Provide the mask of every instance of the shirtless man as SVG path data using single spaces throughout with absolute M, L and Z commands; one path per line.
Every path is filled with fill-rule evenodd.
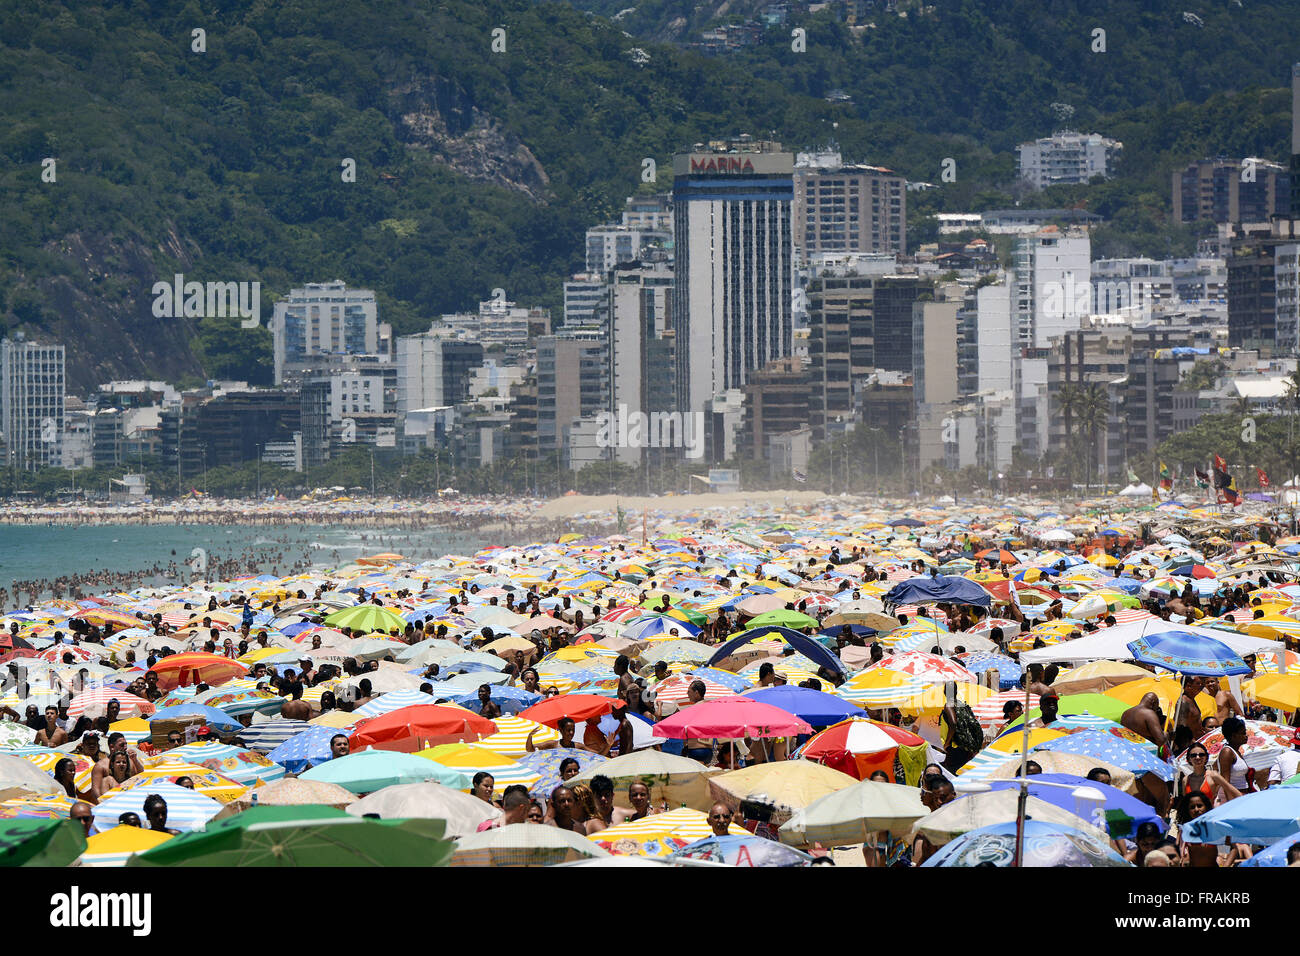
M 550 749 L 558 747 L 582 750 L 591 750 L 591 748 L 582 743 L 576 742 L 573 738 L 576 726 L 575 721 L 569 717 L 562 717 L 557 723 L 556 728 L 560 735 L 560 740 L 537 744 L 533 743 L 533 736 L 537 733 L 536 729 L 529 733 L 525 743 L 527 752 Z
M 303 686 L 301 682 L 295 682 L 291 689 L 291 698 L 283 702 L 281 708 L 281 718 L 309 721 L 312 713 L 310 705 L 302 699 L 303 691 Z
M 45 725 L 36 733 L 35 744 L 40 746 L 54 748 L 66 743 L 69 739 L 65 730 L 58 725 L 58 707 L 48 705 L 45 709 Z
M 125 753 L 129 762 L 130 776 L 143 772 L 143 766 L 137 753 L 131 750 L 124 735 L 119 732 L 112 732 L 108 738 L 108 749 L 102 752 L 100 759 L 96 762 L 92 770 L 92 791 L 97 794 L 101 792 L 101 786 L 104 782 L 105 776 L 109 774 L 114 754 L 119 753 Z
M 1056 692 L 1049 689 L 1048 693 L 1041 696 L 1039 700 L 1040 716 L 1029 722 L 1030 729 L 1042 727 L 1049 727 L 1058 720 L 1059 699 Z
M 1200 677 L 1188 676 L 1185 680 L 1184 691 L 1175 705 L 1174 712 L 1174 727 L 1181 725 L 1186 726 L 1191 733 L 1191 740 L 1199 740 L 1204 734 L 1200 712 L 1200 706 L 1195 699 L 1202 687 Z
M 1120 718 L 1121 725 L 1155 744 L 1163 752 L 1168 744 L 1159 712 L 1159 697 L 1153 692 L 1147 692 L 1136 705 L 1124 711 Z
M 1041 696 L 1051 693 L 1051 688 L 1044 680 L 1044 670 L 1041 664 L 1034 663 L 1029 666 L 1028 680 L 1029 679 L 1028 689 L 1031 694 Z
M 1225 688 L 1219 686 L 1215 692 L 1216 715 L 1219 724 L 1229 717 L 1234 716 L 1245 719 L 1241 706 L 1235 697 Z M 1208 733 L 1210 728 L 1202 728 Z
M 585 826 L 574 819 L 574 813 L 576 809 L 576 798 L 572 789 L 564 785 L 560 785 L 553 790 L 550 802 L 551 806 L 551 818 L 548 822 L 557 828 L 569 830 L 585 835 Z

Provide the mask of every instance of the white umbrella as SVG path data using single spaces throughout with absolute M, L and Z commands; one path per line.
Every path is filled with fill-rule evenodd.
M 608 851 L 576 832 L 542 824 L 523 823 L 506 825 L 466 836 L 459 840 L 457 849 L 452 859 L 452 866 L 544 866 L 586 858 L 609 856 Z
M 356 817 L 374 813 L 385 819 L 419 817 L 445 820 L 447 824 L 447 836 L 459 839 L 473 834 L 484 821 L 500 819 L 502 811 L 478 798 L 435 782 L 431 781 L 388 786 L 350 804 L 346 811 Z
M 1018 812 L 1019 790 L 1012 788 L 962 796 L 917 821 L 908 833 L 908 842 L 914 841 L 917 835 L 923 835 L 933 845 L 940 846 L 967 832 L 984 826 L 1016 821 Z M 1026 805 L 1026 818 L 1056 825 L 1068 826 L 1088 833 L 1105 844 L 1109 842 L 1109 836 L 1084 818 L 1029 794 Z
M 857 784 L 830 794 L 795 812 L 789 821 L 780 827 L 781 841 L 798 847 L 816 842 L 825 845 L 842 845 L 868 842 L 876 832 L 885 831 L 897 836 L 905 834 L 914 822 L 929 813 L 920 800 L 920 789 L 897 784 L 874 781 L 862 781 Z

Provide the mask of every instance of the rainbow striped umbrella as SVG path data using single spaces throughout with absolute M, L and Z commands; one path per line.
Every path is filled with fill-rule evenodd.
M 185 762 L 168 760 L 160 762 L 123 782 L 104 796 L 109 796 L 141 787 L 149 787 L 159 782 L 175 783 L 180 777 L 189 777 L 193 783 L 195 791 L 224 804 L 232 801 L 245 793 L 248 788 L 236 781 L 204 766 Z
M 272 782 L 285 776 L 285 769 L 257 751 L 214 742 L 188 744 L 164 752 L 158 760 L 165 762 L 179 761 L 190 762 L 205 767 L 246 786 Z
M 0 819 L 68 819 L 74 802 L 61 792 L 51 792 L 36 796 L 8 800 L 0 803 Z
M 639 820 L 618 824 L 594 834 L 591 840 L 615 855 L 665 857 L 697 840 L 710 836 L 713 832 L 706 813 L 684 807 L 663 813 L 650 814 Z M 744 828 L 733 822 L 727 832 L 736 835 L 750 835 Z

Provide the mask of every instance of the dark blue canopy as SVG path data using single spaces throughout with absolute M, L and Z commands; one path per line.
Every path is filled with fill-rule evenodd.
M 976 605 L 986 607 L 992 604 L 992 596 L 977 583 L 963 576 L 918 576 L 897 584 L 882 598 L 886 603 L 896 605 L 909 604 L 948 603 Z
M 833 673 L 842 674 L 846 671 L 845 665 L 836 655 L 809 636 L 785 627 L 771 626 L 752 627 L 736 635 L 718 647 L 706 666 L 713 666 L 728 657 L 741 646 L 764 635 L 771 634 L 784 640 L 799 653 L 818 665 L 828 667 Z

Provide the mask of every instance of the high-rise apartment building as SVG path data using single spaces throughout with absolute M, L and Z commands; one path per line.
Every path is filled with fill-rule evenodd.
M 65 347 L 5 338 L 0 345 L 0 427 L 5 441 L 7 466 L 29 471 L 62 464 L 62 438 L 64 426 Z
M 675 365 L 675 335 L 672 312 L 673 271 L 665 263 L 643 264 L 629 263 L 614 269 L 611 273 L 605 312 L 610 356 L 611 390 L 610 411 L 617 417 L 620 405 L 629 413 L 639 412 L 645 415 L 672 410 L 676 404 L 672 378 L 665 373 Z M 642 459 L 642 448 L 619 448 L 616 460 L 634 465 Z
M 1267 222 L 1273 215 L 1286 215 L 1289 207 L 1291 188 L 1289 173 L 1282 165 L 1258 158 L 1230 159 L 1221 157 L 1194 162 L 1172 174 L 1172 200 L 1174 221 L 1181 222 L 1209 221 L 1221 224 Z
M 469 399 L 469 384 L 471 372 L 483 364 L 484 348 L 479 342 L 460 340 L 435 329 L 415 335 L 399 337 L 397 341 L 397 396 L 396 411 L 400 416 L 417 409 L 451 406 Z
M 742 138 L 700 146 L 674 157 L 674 233 L 676 277 L 672 309 L 676 328 L 678 409 L 684 413 L 702 411 L 717 396 L 729 390 L 743 388 L 751 371 L 792 353 L 793 242 L 791 212 L 793 197 L 793 156 L 774 143 Z
M 840 152 L 828 151 L 799 154 L 795 167 L 793 220 L 797 264 L 804 265 L 816 254 L 855 253 L 901 254 L 906 251 L 906 179 L 883 167 L 842 164 Z
M 286 298 L 276 303 L 272 319 L 275 383 L 279 385 L 290 379 L 297 379 L 318 363 L 314 360 L 329 356 L 375 354 L 379 352 L 380 342 L 377 302 L 373 290 L 348 289 L 342 279 L 329 282 L 310 284 L 300 289 L 293 289 Z
M 1052 136 L 1021 144 L 1017 148 L 1020 176 L 1040 189 L 1059 184 L 1086 184 L 1095 176 L 1109 177 L 1113 171 L 1114 164 L 1123 148 L 1123 143 L 1095 134 L 1082 134 L 1070 131 L 1062 131 Z

